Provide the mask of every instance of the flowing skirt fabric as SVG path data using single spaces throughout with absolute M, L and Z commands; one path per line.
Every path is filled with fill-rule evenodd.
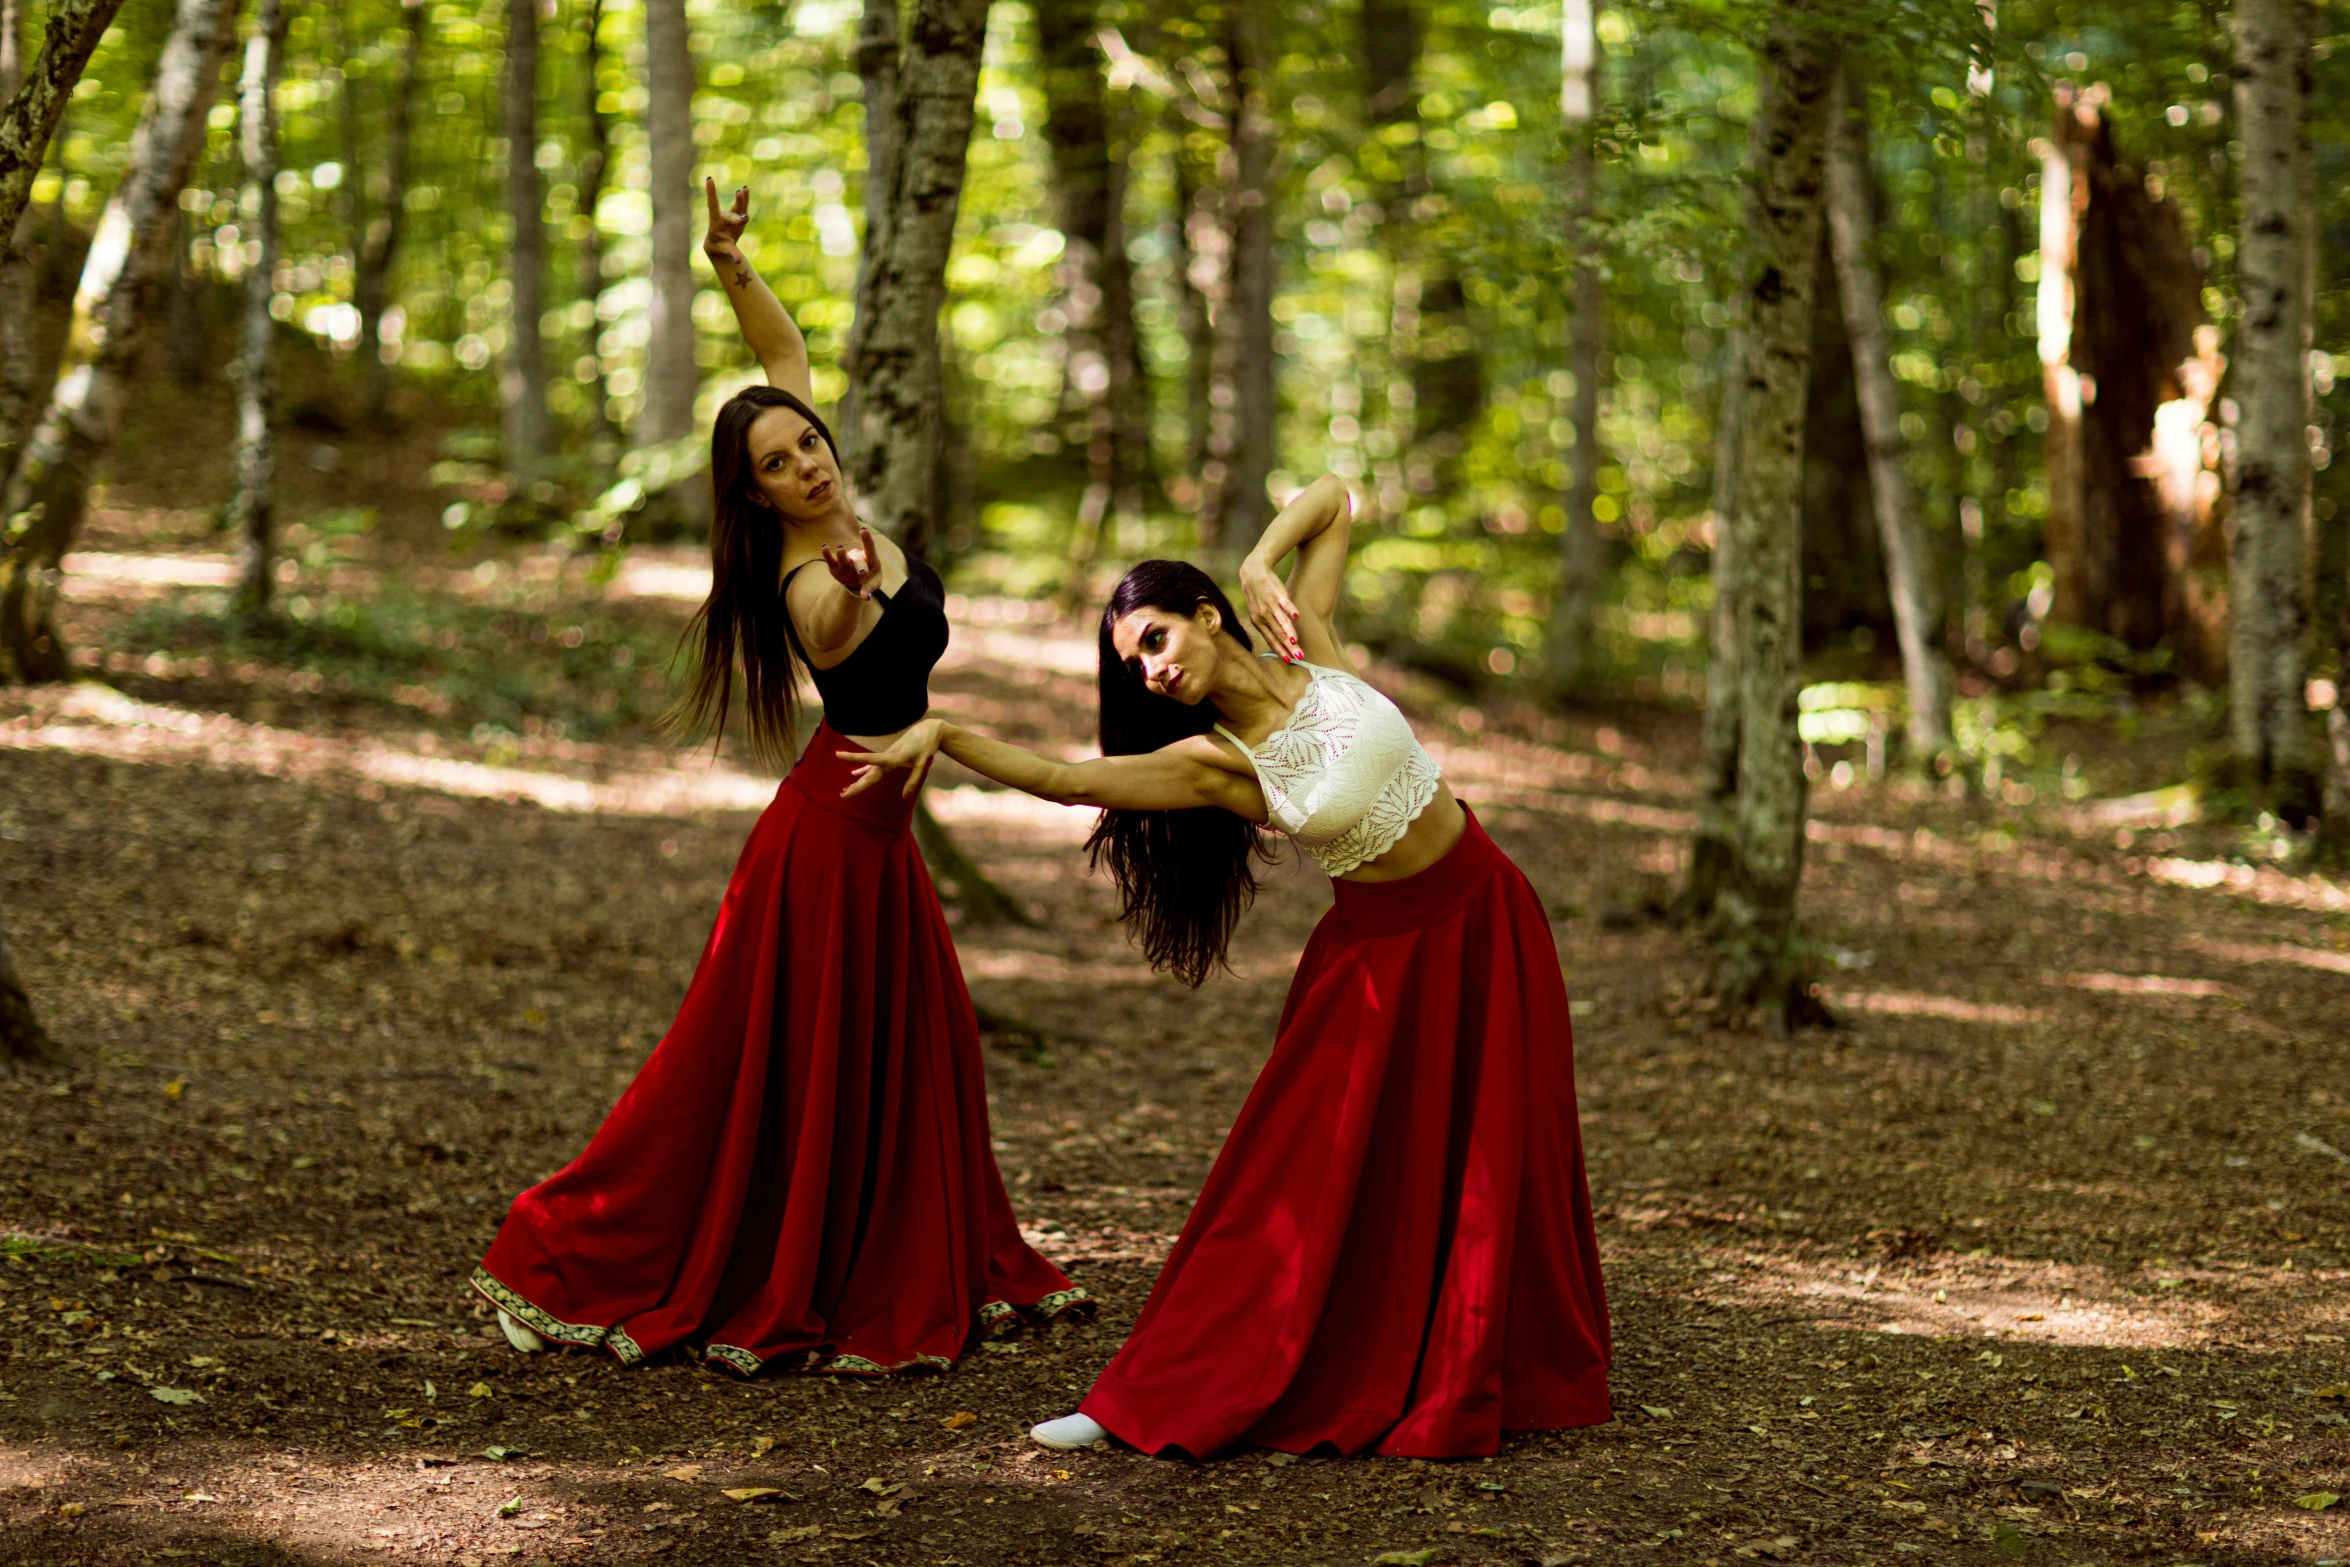
M 953 1365 L 975 1334 L 1090 1305 L 1089 1297 L 1022 1241 L 992 1154 L 977 1023 L 936 893 L 908 830 L 913 804 L 887 783 L 846 802 L 838 797 L 852 772 L 834 753 L 849 742 L 824 725 L 751 832 L 676 1020 L 580 1157 L 517 1199 L 472 1283 L 484 1296 L 553 1342 L 604 1346 L 630 1364 L 683 1345 L 748 1376 L 774 1364 L 856 1374 Z
M 1232 1445 L 1445 1458 L 1495 1453 L 1503 1431 L 1591 1425 L 1609 1419 L 1610 1334 L 1578 1130 L 1567 997 L 1548 921 L 1530 885 L 1471 816 L 1460 842 L 1435 867 L 1396 882 L 1335 884 L 1336 902 L 1312 935 L 1289 994 L 1275 1046 L 1129 1339 L 1081 1406 L 1116 1437 L 1144 1451 L 1206 1457 Z

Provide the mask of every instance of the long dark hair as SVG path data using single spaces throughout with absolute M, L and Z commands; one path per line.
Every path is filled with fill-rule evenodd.
M 791 392 L 756 384 L 737 392 L 718 410 L 711 437 L 711 478 L 714 502 L 711 530 L 712 587 L 682 635 L 680 647 L 694 646 L 693 665 L 686 689 L 668 715 L 672 728 L 687 736 L 722 735 L 733 699 L 738 664 L 753 755 L 770 765 L 787 769 L 795 758 L 799 667 L 804 663 L 792 634 L 780 578 L 785 529 L 776 511 L 760 501 L 748 445 L 750 427 L 764 411 L 788 407 L 808 421 L 840 461 L 837 446 L 823 418 Z
M 1253 862 L 1272 855 L 1258 826 L 1219 807 L 1173 810 L 1104 810 L 1086 844 L 1095 868 L 1106 863 L 1121 892 L 1122 914 L 1151 963 L 1196 987 L 1226 961 L 1232 930 L 1259 890 Z M 1102 612 L 1099 633 L 1100 744 L 1104 756 L 1148 753 L 1185 738 L 1210 732 L 1218 713 L 1205 700 L 1191 706 L 1151 692 L 1115 651 L 1112 630 L 1123 617 L 1145 606 L 1189 617 L 1204 603 L 1216 608 L 1225 629 L 1246 650 L 1254 645 L 1223 591 L 1203 572 L 1186 562 L 1152 559 L 1136 566 L 1120 581 Z

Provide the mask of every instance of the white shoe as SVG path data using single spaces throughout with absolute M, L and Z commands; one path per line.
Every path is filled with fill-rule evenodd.
M 508 1342 L 517 1350 L 524 1353 L 537 1353 L 549 1350 L 551 1346 L 545 1338 L 520 1322 L 505 1310 L 499 1309 L 498 1314 L 499 1324 Z
M 1108 1437 L 1106 1429 L 1090 1417 L 1079 1412 L 1046 1422 L 1033 1427 L 1030 1433 L 1031 1438 L 1046 1447 L 1061 1450 L 1079 1450 L 1089 1448 Z

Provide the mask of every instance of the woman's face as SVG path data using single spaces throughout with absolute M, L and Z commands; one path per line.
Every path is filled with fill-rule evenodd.
M 813 425 L 795 410 L 777 406 L 763 411 L 750 425 L 745 438 L 760 498 L 788 521 L 816 521 L 830 513 L 839 503 L 843 482 L 832 450 Z
M 1211 605 L 1202 602 L 1189 617 L 1147 605 L 1130 612 L 1112 626 L 1112 643 L 1119 656 L 1151 692 L 1191 705 L 1207 697 L 1226 652 L 1220 613 Z

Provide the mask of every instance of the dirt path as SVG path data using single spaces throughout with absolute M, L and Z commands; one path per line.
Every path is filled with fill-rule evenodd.
M 949 1376 L 870 1383 L 788 1378 L 744 1384 L 696 1370 L 510 1354 L 461 1287 L 510 1196 L 572 1155 L 668 1021 L 750 817 L 681 795 L 633 812 L 519 805 L 353 771 L 298 688 L 272 697 L 268 723 L 326 738 L 275 778 L 238 765 L 235 734 L 202 766 L 145 712 L 16 700 L 0 709 L 0 908 L 52 1029 L 90 1054 L 79 1076 L 0 1084 L 0 1563 L 871 1562 L 2083 1562 L 2310 1563 L 2349 1556 L 2350 1472 L 2350 1028 L 2350 918 L 2322 882 L 2218 866 L 2216 837 L 2124 846 L 2060 810 L 1972 806 L 1920 789 L 1823 787 L 1805 907 L 1854 1026 L 1777 1043 L 1720 1029 L 1686 1000 L 1698 954 L 1641 908 L 1675 866 L 1687 810 L 1685 724 L 1637 714 L 1513 737 L 1431 710 L 1451 776 L 1554 905 L 1578 1021 L 1584 1119 L 1619 1348 L 1613 1425 L 1513 1440 L 1498 1458 L 1457 1464 L 1039 1453 L 1019 1434 L 1066 1408 L 1117 1345 L 1266 1051 L 1291 965 L 1328 896 L 1320 876 L 1287 864 L 1248 921 L 1241 971 L 1192 994 L 1134 961 L 1075 848 L 1083 819 L 941 779 L 966 846 L 1046 920 L 959 938 L 981 1006 L 1033 1027 L 990 1048 L 999 1157 L 1025 1224 L 1107 1303 L 1099 1324 L 986 1348 Z M 1080 657 L 1040 671 L 977 655 L 944 677 L 945 702 L 1018 738 L 1079 747 L 1092 700 Z M 138 694 L 167 705 L 169 669 Z

